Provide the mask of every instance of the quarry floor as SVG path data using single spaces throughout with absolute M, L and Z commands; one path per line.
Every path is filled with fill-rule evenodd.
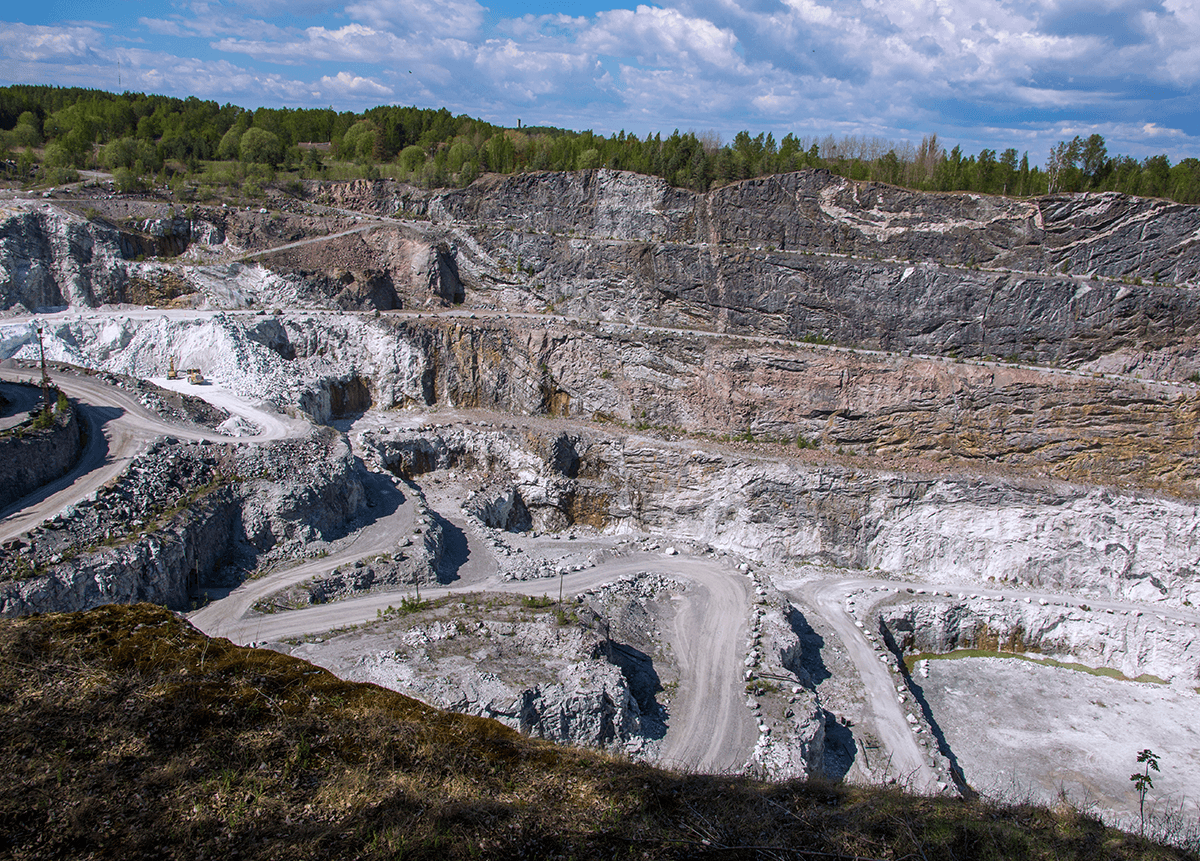
M 1142 769 L 1137 762 L 1138 751 L 1149 749 L 1160 755 L 1160 773 L 1150 772 L 1155 785 L 1147 797 L 1148 809 L 1156 816 L 1172 815 L 1194 821 L 1200 811 L 1200 740 L 1200 696 L 1194 691 L 1152 683 L 1118 680 L 1016 658 L 963 658 L 926 660 L 927 678 L 919 671 L 914 676 L 971 786 L 987 796 L 1054 804 L 1061 790 L 1076 806 L 1091 808 L 1106 818 L 1136 829 L 1138 798 L 1129 775 Z

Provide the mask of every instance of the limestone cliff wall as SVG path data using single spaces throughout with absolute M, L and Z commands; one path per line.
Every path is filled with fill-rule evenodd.
M 476 469 L 493 476 L 493 496 L 503 474 L 541 529 L 580 521 L 609 531 L 644 530 L 692 540 L 764 560 L 817 563 L 911 575 L 933 583 L 1008 583 L 1078 594 L 1176 603 L 1200 601 L 1200 507 L 1193 503 L 1059 483 L 1029 482 L 950 475 L 925 477 L 841 466 L 725 454 L 624 435 L 593 433 L 564 435 L 578 462 L 569 470 L 550 455 L 563 435 L 525 437 L 515 432 L 470 430 L 460 428 L 363 437 L 364 446 L 375 451 L 381 466 L 410 474 L 437 468 Z
M 948 463 L 1012 470 L 1028 476 L 1141 487 L 1190 498 L 1200 493 L 1200 398 L 1191 389 L 1075 372 L 1049 373 L 998 363 L 983 364 L 834 350 L 784 341 L 654 331 L 613 324 L 596 325 L 500 316 L 438 320 L 303 313 L 277 319 L 242 314 L 196 320 L 56 320 L 46 325 L 47 352 L 54 359 L 140 376 L 161 375 L 171 357 L 203 369 L 208 377 L 245 398 L 302 410 L 323 422 L 366 409 L 437 405 L 478 408 L 525 415 L 548 415 L 702 433 L 806 444 L 883 457 Z M 26 325 L 0 326 L 0 353 L 34 358 L 37 346 Z
M 1063 362 L 1090 361 L 1115 350 L 1158 350 L 1200 333 L 1200 320 L 1187 288 L 1200 281 L 1200 251 L 1191 238 L 1200 226 L 1200 208 L 1111 194 L 1068 195 L 1022 200 L 967 194 L 935 194 L 849 181 L 820 170 L 749 180 L 701 195 L 672 188 L 655 178 L 604 170 L 485 178 L 466 189 L 427 193 L 393 183 L 322 186 L 320 192 L 338 203 L 384 214 L 417 213 L 426 219 L 421 234 L 450 243 L 470 301 L 537 310 L 550 306 L 573 314 L 754 334 L 825 338 L 842 344 L 970 355 L 1016 355 Z
M 1190 292 L 1200 281 L 1200 208 L 1112 194 L 1066 195 L 1022 200 L 967 194 L 920 193 L 811 171 L 749 180 L 701 195 L 672 188 L 656 178 L 601 170 L 485 178 L 466 189 L 423 191 L 391 182 L 323 184 L 308 189 L 314 199 L 401 219 L 367 226 L 333 210 L 325 220 L 295 213 L 223 213 L 198 221 L 167 217 L 138 221 L 136 231 L 121 231 L 53 209 L 14 209 L 0 224 L 0 309 L 88 306 L 195 289 L 210 303 L 233 308 L 288 300 L 349 309 L 458 304 L 565 313 L 586 319 L 622 320 L 751 335 L 824 339 L 844 345 L 945 354 L 1009 356 L 1076 364 L 1114 355 L 1160 355 L 1143 367 L 1184 370 L 1170 355 L 1197 357 L 1200 311 Z M 125 290 L 130 277 L 153 283 L 153 267 L 128 259 L 149 252 L 169 255 L 197 243 L 210 248 L 267 249 L 330 232 L 330 242 L 296 245 L 259 259 L 284 277 L 222 276 L 192 262 L 179 265 L 177 290 Z
M 189 609 L 189 597 L 226 556 L 236 520 L 236 504 L 230 491 L 222 490 L 195 506 L 162 529 L 142 536 L 128 544 L 79 556 L 56 565 L 45 574 L 27 579 L 0 583 L 0 617 L 10 618 L 37 612 L 65 612 L 89 609 L 109 603 L 134 603 L 146 601 L 178 609 Z
M 36 209 L 22 209 L 14 212 L 6 211 L 0 223 L 0 309 L 36 310 L 69 306 L 93 307 L 98 304 L 118 301 L 128 277 L 121 253 L 119 232 L 114 229 L 55 211 Z
M 962 601 L 927 601 L 886 606 L 880 609 L 880 620 L 896 647 L 903 652 L 942 654 L 957 649 L 978 649 L 1038 653 L 1057 658 L 1077 661 L 1090 666 L 1114 668 L 1133 679 L 1146 674 L 1192 689 L 1200 680 L 1200 643 L 1195 639 L 1193 627 L 1144 612 L 1102 612 L 1094 608 L 1008 601 L 992 602 L 977 599 Z

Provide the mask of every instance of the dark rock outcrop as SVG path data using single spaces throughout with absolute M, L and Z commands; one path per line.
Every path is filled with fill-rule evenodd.
M 0 510 L 6 509 L 13 503 L 42 486 L 64 475 L 79 459 L 84 441 L 79 417 L 72 405 L 65 410 L 57 411 L 53 420 L 47 428 L 35 429 L 27 423 L 0 435 Z

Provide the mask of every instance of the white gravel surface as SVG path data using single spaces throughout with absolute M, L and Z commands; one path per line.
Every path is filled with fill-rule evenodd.
M 1154 785 L 1146 799 L 1157 815 L 1181 808 L 1193 822 L 1200 811 L 1196 789 L 1200 784 L 1200 694 L 1184 688 L 1119 680 L 1012 658 L 959 658 L 926 661 L 929 676 L 915 675 L 970 784 L 984 794 L 1054 803 L 1061 788 L 1076 805 L 1093 804 L 1107 820 L 1137 824 L 1138 800 L 1129 776 L 1140 769 L 1136 761 L 1139 750 L 1149 748 L 1161 756 L 1161 772 L 1152 774 Z

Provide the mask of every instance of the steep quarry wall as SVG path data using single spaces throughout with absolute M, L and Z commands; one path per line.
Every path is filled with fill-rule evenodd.
M 812 171 L 748 180 L 703 195 L 672 188 L 655 178 L 602 170 L 483 178 L 467 189 L 424 191 L 390 182 L 309 185 L 309 199 L 390 217 L 364 225 L 340 210 L 315 213 L 219 211 L 189 220 L 167 214 L 137 220 L 124 232 L 53 209 L 11 209 L 0 230 L 0 264 L 6 273 L 0 309 L 28 309 L 127 301 L 169 302 L 195 289 L 198 302 L 223 307 L 269 307 L 278 300 L 347 309 L 388 309 L 454 305 L 562 312 L 585 319 L 621 320 L 771 337 L 814 338 L 860 347 L 972 356 L 989 355 L 1076 364 L 1121 354 L 1120 364 L 1186 376 L 1199 369 L 1200 312 L 1187 289 L 1200 281 L 1200 253 L 1191 238 L 1200 227 L 1200 208 L 1110 194 L 1054 196 L 1030 200 L 913 192 Z M 172 264 L 181 283 L 164 283 L 163 263 L 130 261 L 148 250 L 168 255 L 186 246 L 239 253 L 277 250 L 258 258 L 274 276 L 205 271 L 203 254 Z
M 734 453 L 658 443 L 649 439 L 592 432 L 527 437 L 521 433 L 458 428 L 363 436 L 362 443 L 384 468 L 410 475 L 440 468 L 473 469 L 492 476 L 489 491 L 464 506 L 483 520 L 497 499 L 520 498 L 535 528 L 552 529 L 580 522 L 611 531 L 644 530 L 688 539 L 764 560 L 813 562 L 911 575 L 933 582 L 1003 582 L 1090 595 L 1176 603 L 1200 601 L 1200 508 L 1191 503 L 1068 485 L 948 476 L 922 477 L 848 467 L 751 458 Z M 577 460 L 567 471 L 551 453 L 569 446 Z
M 63 411 L 56 411 L 54 420 L 49 427 L 39 430 L 25 425 L 0 434 L 0 501 L 0 510 L 66 473 L 79 459 L 83 444 L 83 436 L 80 419 L 72 405 Z
M 88 609 L 110 603 L 134 603 L 146 601 L 181 610 L 189 609 L 189 602 L 203 579 L 211 575 L 227 554 L 238 512 L 231 490 L 222 488 L 161 528 L 118 547 L 91 552 L 50 565 L 47 573 L 15 581 L 0 582 L 0 617 L 9 618 L 40 612 L 68 612 Z
M 827 453 L 841 448 L 894 460 L 945 461 L 990 470 L 1001 467 L 1032 476 L 1136 486 L 1190 498 L 1200 492 L 1197 440 L 1200 399 L 1190 388 L 1072 373 L 1049 373 L 1017 367 L 832 350 L 812 345 L 721 336 L 701 337 L 662 331 L 522 318 L 399 319 L 312 312 L 275 317 L 236 313 L 201 319 L 57 319 L 46 322 L 47 353 L 52 359 L 144 377 L 163 375 L 172 357 L 184 367 L 200 367 L 215 382 L 248 399 L 305 411 L 322 422 L 376 408 L 443 405 L 614 422 L 677 433 L 683 431 L 819 445 Z M 0 325 L 0 356 L 36 357 L 37 342 L 28 324 Z
M 172 206 L 146 201 L 90 201 L 108 209 L 111 220 L 96 216 L 93 206 L 81 201 L 68 207 L 17 200 L 0 204 L 0 313 L 41 313 L 66 307 L 89 308 L 122 303 L 175 307 L 212 306 L 233 308 L 284 299 L 293 301 L 301 297 L 327 302 L 329 294 L 319 283 L 295 285 L 233 262 L 229 259 L 246 251 L 325 232 L 337 218 L 316 221 L 237 211 L 209 210 L 187 216 L 176 215 Z
M 1194 688 L 1200 681 L 1200 643 L 1194 626 L 1145 612 L 1102 610 L 1069 605 L 977 600 L 969 601 L 927 601 L 889 605 L 880 609 L 880 623 L 892 641 L 892 646 L 902 652 L 940 654 L 962 649 L 1035 653 L 1096 667 L 1116 669 L 1131 679 L 1147 674 L 1186 688 Z
M 57 211 L 28 208 L 0 209 L 0 309 L 33 310 L 69 306 L 95 307 L 98 303 L 121 302 L 121 290 L 129 277 L 120 251 L 120 238 L 117 230 Z
M 1197 312 L 1182 286 L 1198 281 L 1200 255 L 1190 238 L 1200 225 L 1198 208 L 1109 194 L 1059 196 L 1023 201 L 966 194 L 930 194 L 846 180 L 818 170 L 750 180 L 702 195 L 671 188 L 658 179 L 605 170 L 589 172 L 490 177 L 462 190 L 423 192 L 399 184 L 346 184 L 312 189 L 336 203 L 389 215 L 399 212 L 423 216 L 422 234 L 452 242 L 468 300 L 536 310 L 548 305 L 582 317 L 616 318 L 733 332 L 820 338 L 859 346 L 969 355 L 1014 355 L 1064 362 L 1087 361 L 1117 349 L 1155 351 L 1197 334 Z

